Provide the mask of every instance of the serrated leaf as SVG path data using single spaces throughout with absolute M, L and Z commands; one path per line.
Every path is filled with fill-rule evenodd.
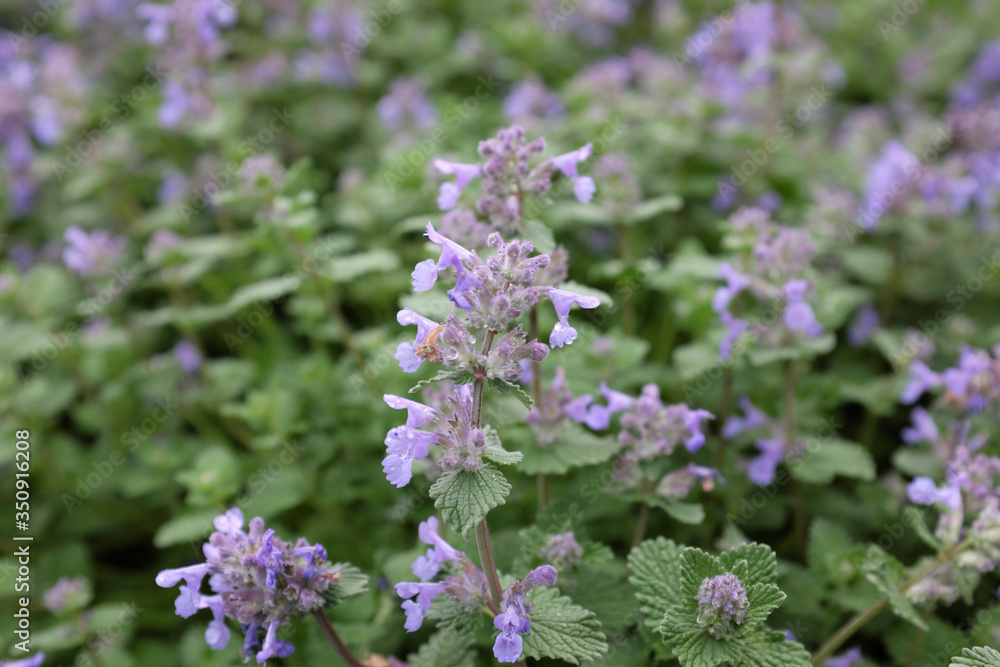
M 787 596 L 775 584 L 755 584 L 746 586 L 748 606 L 747 617 L 736 631 L 743 629 L 743 632 L 758 625 L 768 618 L 772 612 L 782 604 Z
M 612 438 L 596 436 L 578 425 L 567 421 L 562 427 L 560 440 L 544 447 L 537 446 L 529 432 L 525 429 L 525 445 L 521 450 L 525 458 L 518 466 L 518 470 L 530 475 L 542 473 L 553 475 L 564 474 L 574 467 L 597 464 L 607 461 L 619 451 L 620 445 Z
M 477 471 L 456 470 L 445 472 L 431 487 L 429 491 L 430 498 L 435 499 L 435 507 L 439 510 L 444 521 L 454 530 L 464 536 L 477 524 L 483 520 L 491 509 L 505 503 L 505 499 L 512 488 L 499 470 L 493 465 L 487 465 Z
M 783 632 L 771 630 L 763 627 L 757 627 L 745 635 L 740 641 L 740 650 L 741 656 L 740 667 L 812 667 L 809 654 L 802 644 L 796 641 L 789 641 Z
M 486 444 L 486 448 L 483 453 L 483 457 L 501 465 L 511 465 L 519 463 L 523 457 L 522 452 L 508 452 L 503 447 L 498 434 L 492 426 L 487 425 L 483 428 Z
M 630 573 L 630 583 L 637 589 L 636 596 L 640 603 L 640 610 L 645 618 L 645 624 L 653 629 L 658 629 L 667 609 L 681 594 L 681 556 L 683 549 L 671 540 L 661 537 L 644 542 L 632 550 L 628 558 L 628 565 Z
M 332 566 L 336 572 L 335 580 L 323 594 L 330 607 L 335 607 L 348 599 L 364 593 L 368 590 L 369 578 L 358 568 L 349 564 L 339 563 Z
M 530 395 L 522 389 L 519 385 L 501 378 L 488 378 L 486 385 L 493 391 L 499 395 L 512 395 L 518 399 L 529 411 L 533 405 L 533 401 Z
M 747 577 L 743 580 L 745 586 L 756 584 L 769 584 L 774 582 L 777 576 L 777 558 L 775 553 L 767 544 L 754 543 L 744 544 L 720 554 L 719 559 L 723 567 L 728 571 L 734 571 L 739 561 L 747 561 Z
M 1000 667 L 1000 652 L 988 647 L 975 647 L 973 648 L 963 648 L 961 657 L 953 657 L 949 667 Z
M 409 390 L 408 393 L 414 393 L 429 386 L 445 381 L 449 381 L 457 385 L 467 384 L 474 381 L 474 376 L 470 373 L 464 371 L 450 370 L 441 370 L 433 377 L 428 379 L 422 380 Z
M 433 601 L 432 606 L 427 615 L 428 619 L 435 620 L 438 628 L 462 635 L 469 635 L 488 626 L 492 627 L 492 623 L 488 621 L 486 615 L 481 613 L 469 613 L 466 604 L 460 601 L 454 600 L 445 595 L 440 595 Z
M 472 642 L 470 636 L 451 629 L 446 629 L 435 633 L 419 650 L 416 654 L 410 654 L 407 658 L 407 663 L 413 667 L 475 667 L 475 654 L 471 649 Z
M 738 664 L 741 657 L 738 644 L 734 642 L 716 639 L 702 629 L 692 630 L 687 630 L 676 633 L 670 631 L 671 618 L 669 610 L 661 628 L 665 641 L 677 658 L 682 667 L 716 667 L 724 663 Z
M 893 557 L 879 549 L 874 551 L 870 550 L 870 559 L 864 563 L 865 576 L 888 600 L 893 613 L 923 630 L 928 630 L 927 623 L 913 604 L 899 589 L 899 581 L 905 574 L 905 568 Z M 873 556 L 880 554 L 880 558 Z
M 799 458 L 789 459 L 788 465 L 793 477 L 804 482 L 814 484 L 829 484 L 837 475 L 871 481 L 875 479 L 875 463 L 868 450 L 856 443 L 838 439 L 819 440 L 814 451 L 807 451 Z
M 560 595 L 555 588 L 535 588 L 531 598 L 534 608 L 531 614 L 530 632 L 523 637 L 523 657 L 538 659 L 545 657 L 561 660 L 576 665 L 585 660 L 595 660 L 607 651 L 606 638 L 594 613 L 574 604 L 570 598 Z

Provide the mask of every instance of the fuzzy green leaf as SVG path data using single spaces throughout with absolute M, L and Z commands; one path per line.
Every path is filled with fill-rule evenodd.
M 669 612 L 662 629 L 665 641 L 677 657 L 682 667 L 716 667 L 724 663 L 735 665 L 739 664 L 740 656 L 739 646 L 737 642 L 716 639 L 700 628 L 686 630 L 676 633 L 670 632 L 668 628 L 669 618 Z
M 787 596 L 775 584 L 754 584 L 746 586 L 747 599 L 749 606 L 746 618 L 737 630 L 744 629 L 743 632 L 761 623 L 768 618 L 773 611 L 783 603 Z
M 418 384 L 411 388 L 408 393 L 414 393 L 426 387 L 445 381 L 449 381 L 456 385 L 467 384 L 474 381 L 474 376 L 470 373 L 462 371 L 455 371 L 441 370 L 434 377 L 420 381 Z
M 712 577 L 726 572 L 720 559 L 694 547 L 688 547 L 683 552 L 681 557 L 682 579 L 682 598 L 686 601 L 696 595 L 701 585 L 706 578 Z
M 495 429 L 488 425 L 483 428 L 486 440 L 486 448 L 483 453 L 483 457 L 495 463 L 502 465 L 511 465 L 519 463 L 523 458 L 523 454 L 519 452 L 509 452 L 505 450 Z
M 524 636 L 522 658 L 527 657 L 536 659 L 547 657 L 565 661 L 575 665 L 586 660 L 594 660 L 604 654 L 608 648 L 600 624 L 593 613 L 573 603 L 571 599 L 560 595 L 556 589 L 546 587 L 536 589 L 530 598 L 535 607 L 531 614 L 530 632 Z
M 962 656 L 953 658 L 949 667 L 1000 667 L 1000 652 L 988 647 L 976 647 L 962 649 Z
M 486 384 L 490 389 L 499 395 L 512 395 L 520 401 L 529 411 L 533 405 L 533 401 L 530 395 L 523 390 L 520 386 L 516 384 L 501 378 L 489 378 Z
M 485 518 L 489 511 L 495 507 L 504 504 L 511 487 L 499 470 L 493 465 L 487 465 L 477 471 L 455 470 L 444 473 L 429 489 L 429 496 L 435 500 L 435 507 L 439 510 L 444 521 L 457 532 L 465 536 L 469 530 Z
M 562 428 L 560 440 L 544 447 L 534 444 L 532 436 L 524 429 L 525 437 L 532 440 L 523 447 L 524 460 L 517 466 L 520 471 L 530 475 L 542 473 L 553 475 L 564 474 L 574 467 L 603 463 L 611 458 L 621 448 L 613 438 L 595 436 L 577 425 L 567 422 Z
M 769 584 L 774 582 L 777 576 L 777 558 L 773 550 L 767 544 L 749 543 L 723 553 L 718 557 L 723 567 L 728 571 L 735 573 L 735 567 L 741 561 L 747 561 L 747 573 L 746 578 L 740 577 L 746 587 L 755 584 Z
M 332 566 L 336 571 L 337 580 L 332 583 L 323 594 L 330 608 L 335 607 L 348 599 L 364 593 L 368 590 L 369 578 L 357 567 L 347 564 L 336 564 Z
M 659 537 L 644 542 L 632 550 L 628 558 L 631 584 L 637 589 L 636 596 L 640 603 L 640 612 L 644 615 L 646 625 L 653 629 L 658 628 L 669 605 L 680 597 L 681 561 L 682 548 L 669 539 Z
M 475 654 L 471 649 L 471 636 L 449 629 L 436 632 L 419 650 L 416 654 L 410 654 L 407 658 L 407 663 L 415 667 L 475 667 Z
M 801 643 L 787 640 L 783 632 L 771 630 L 763 627 L 757 627 L 740 640 L 740 650 L 741 656 L 740 667 L 811 667 L 810 656 Z
M 905 570 L 901 563 L 890 555 L 880 550 L 870 551 L 870 559 L 865 563 L 864 567 L 866 578 L 875 585 L 877 589 L 887 597 L 893 613 L 923 630 L 928 630 L 927 623 L 913 604 L 899 589 L 899 583 L 905 574 Z

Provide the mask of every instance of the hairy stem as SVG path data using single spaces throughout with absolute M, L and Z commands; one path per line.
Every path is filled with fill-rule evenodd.
M 870 621 L 889 605 L 889 598 L 883 598 L 851 619 L 824 643 L 813 655 L 811 659 L 812 664 L 817 667 L 823 664 L 825 660 L 858 630 Z M 915 585 L 951 561 L 960 553 L 971 544 L 971 540 L 967 539 L 957 545 L 940 553 L 936 559 L 916 573 L 900 586 L 899 593 L 904 594 Z
M 313 614 L 319 625 L 322 633 L 330 645 L 338 656 L 343 662 L 351 667 L 364 667 L 363 663 L 357 659 L 345 645 L 336 632 L 326 615 L 320 610 L 315 610 Z
M 648 503 L 642 502 L 633 538 L 632 545 L 633 548 L 639 545 L 644 539 L 647 527 L 650 510 Z M 653 482 L 647 479 L 643 479 L 639 489 L 640 494 L 644 495 L 652 492 L 653 486 Z
M 490 541 L 487 521 L 485 517 L 476 528 L 477 543 L 481 564 L 489 585 L 493 605 L 499 610 L 502 592 Z M 481 426 L 482 407 L 485 377 L 476 377 L 473 386 L 473 401 L 472 426 L 477 428 Z M 489 352 L 496 334 L 494 331 L 488 331 L 485 337 L 481 351 L 484 358 Z

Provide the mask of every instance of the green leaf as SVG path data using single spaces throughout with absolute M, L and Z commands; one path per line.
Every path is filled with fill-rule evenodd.
M 681 556 L 683 549 L 671 540 L 661 537 L 651 540 L 647 540 L 632 550 L 628 558 L 631 584 L 637 589 L 636 596 L 640 603 L 640 611 L 645 618 L 645 624 L 652 629 L 658 629 L 668 607 L 672 602 L 680 597 L 681 565 Z
M 766 544 L 748 543 L 722 553 L 719 558 L 722 565 L 727 571 L 735 571 L 736 565 L 741 561 L 746 561 L 748 570 L 746 577 L 743 581 L 745 586 L 756 584 L 769 584 L 774 582 L 777 576 L 777 560 L 775 552 Z
M 551 253 L 556 247 L 556 243 L 552 231 L 541 222 L 534 220 L 529 220 L 525 222 L 522 233 L 523 238 L 531 242 L 534 246 L 536 253 Z
M 219 513 L 216 509 L 210 509 L 174 517 L 160 526 L 153 539 L 153 544 L 159 548 L 163 548 L 184 542 L 203 541 L 213 530 L 213 520 Z
M 901 563 L 893 557 L 880 549 L 874 547 L 869 549 L 869 558 L 863 566 L 866 578 L 887 598 L 893 613 L 923 630 L 928 630 L 928 625 L 915 606 L 899 589 L 899 582 L 905 575 L 905 569 Z
M 538 446 L 529 432 L 525 428 L 525 446 L 521 448 L 524 458 L 517 468 L 522 472 L 531 475 L 542 473 L 553 475 L 564 474 L 574 467 L 597 464 L 607 461 L 619 451 L 620 447 L 614 439 L 596 436 L 578 425 L 567 421 L 562 428 L 560 440 L 544 447 Z
M 760 366 L 780 361 L 807 358 L 830 352 L 834 348 L 836 341 L 836 336 L 830 332 L 815 338 L 805 338 L 799 341 L 795 345 L 779 347 L 764 347 L 749 349 L 748 356 L 750 363 L 754 366 Z
M 547 587 L 535 589 L 531 597 L 534 608 L 531 614 L 530 632 L 523 637 L 523 657 L 538 659 L 545 657 L 561 660 L 576 665 L 585 660 L 594 660 L 604 654 L 608 648 L 601 626 L 592 612 L 574 604 L 570 598 L 560 595 L 556 589 Z
M 457 385 L 468 384 L 474 380 L 474 376 L 470 373 L 464 371 L 450 370 L 441 370 L 433 377 L 428 379 L 422 380 L 409 390 L 408 393 L 414 393 L 429 386 L 445 381 L 449 381 Z
M 962 656 L 953 658 L 949 667 L 1000 667 L 1000 652 L 988 647 L 976 647 L 962 649 Z
M 531 396 L 522 389 L 519 385 L 501 378 L 489 378 L 486 385 L 493 391 L 499 395 L 512 395 L 518 399 L 526 408 L 530 410 L 533 404 Z
M 905 509 L 903 519 L 903 526 L 912 526 L 919 537 L 929 546 L 937 550 L 943 549 L 943 545 L 930 531 L 924 519 L 925 511 L 911 506 Z
M 625 493 L 616 495 L 617 498 L 631 502 L 645 503 L 653 507 L 660 509 L 679 522 L 692 525 L 700 524 L 705 518 L 704 506 L 699 503 L 682 502 L 651 494 Z
M 435 620 L 439 629 L 462 635 L 469 636 L 489 626 L 492 632 L 492 618 L 487 618 L 486 614 L 478 612 L 470 613 L 465 603 L 457 600 L 452 599 L 445 595 L 440 595 L 433 601 L 432 606 L 427 615 L 428 619 Z
M 455 470 L 446 472 L 430 487 L 429 494 L 435 501 L 435 507 L 441 511 L 442 518 L 454 530 L 464 536 L 477 524 L 483 520 L 491 509 L 505 503 L 505 499 L 512 487 L 494 465 L 487 465 L 477 471 Z
M 510 465 L 519 463 L 524 456 L 519 452 L 509 452 L 504 449 L 496 431 L 492 426 L 486 425 L 483 429 L 486 441 L 486 448 L 482 457 L 501 465 Z
M 800 457 L 788 459 L 788 466 L 793 476 L 803 482 L 814 484 L 830 484 L 837 475 L 871 481 L 875 479 L 875 463 L 869 451 L 857 443 L 839 439 L 823 439 L 807 442 L 807 449 Z
M 681 197 L 675 194 L 670 194 L 641 202 L 626 220 L 626 224 L 632 225 L 649 220 L 664 213 L 673 212 L 679 210 L 683 204 Z
M 331 260 L 325 269 L 324 273 L 336 282 L 343 284 L 349 283 L 362 277 L 367 274 L 389 272 L 398 268 L 400 261 L 396 254 L 386 249 L 376 249 L 368 252 L 354 254 L 346 257 L 338 257 Z
M 723 663 L 739 664 L 741 656 L 737 642 L 716 639 L 700 628 L 696 629 L 689 629 L 678 632 L 671 631 L 674 622 L 669 611 L 661 629 L 664 636 L 664 640 L 676 656 L 682 667 L 716 667 Z
M 740 667 L 812 667 L 809 653 L 800 642 L 787 640 L 783 632 L 771 630 L 763 627 L 757 627 L 746 634 L 740 641 L 740 650 L 741 656 Z
M 746 586 L 747 599 L 749 606 L 747 616 L 743 623 L 736 630 L 736 635 L 741 634 L 740 629 L 744 632 L 758 625 L 768 618 L 772 612 L 782 604 L 787 596 L 775 584 L 755 584 Z
M 694 547 L 687 547 L 683 552 L 681 557 L 682 579 L 682 596 L 685 601 L 692 600 L 697 593 L 703 581 L 707 578 L 722 574 L 726 571 L 720 559 Z
M 336 607 L 346 600 L 364 593 L 368 590 L 369 578 L 357 567 L 344 563 L 339 563 L 332 566 L 336 572 L 335 580 L 323 594 L 329 606 Z
M 415 667 L 475 667 L 475 654 L 471 649 L 472 640 L 469 636 L 450 629 L 446 629 L 435 633 L 419 650 L 416 654 L 410 654 L 407 658 L 407 663 Z

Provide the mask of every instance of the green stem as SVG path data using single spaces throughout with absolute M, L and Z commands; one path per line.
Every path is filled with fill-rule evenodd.
M 632 545 L 633 548 L 639 545 L 644 539 L 647 527 L 650 510 L 648 503 L 642 502 L 633 538 Z M 643 479 L 639 489 L 640 494 L 644 495 L 652 492 L 653 485 L 651 480 Z
M 532 396 L 535 408 L 541 411 L 542 396 L 541 373 L 541 362 L 532 360 L 532 377 L 531 382 Z M 543 511 L 548 505 L 550 501 L 550 479 L 545 473 L 538 473 L 537 478 L 538 511 Z M 538 307 L 536 303 L 531 309 L 529 315 L 529 322 L 528 341 L 536 340 L 538 336 Z
M 481 564 L 489 585 L 493 605 L 499 610 L 502 592 L 490 541 L 487 521 L 485 517 L 476 528 L 477 543 Z M 485 382 L 485 376 L 477 376 L 473 384 L 473 400 L 472 423 L 473 428 L 479 428 L 481 424 L 483 395 Z M 496 332 L 488 330 L 483 343 L 481 353 L 484 358 L 490 351 Z
M 336 653 L 343 662 L 351 667 L 364 667 L 364 664 L 355 657 L 339 637 L 326 615 L 320 610 L 315 610 L 313 614 L 319 625 L 322 633 Z
M 851 619 L 823 644 L 814 654 L 811 659 L 812 664 L 817 667 L 821 664 L 848 639 L 858 630 L 880 613 L 889 603 L 888 598 L 883 598 Z M 940 553 L 935 560 L 923 568 L 911 577 L 900 587 L 899 592 L 904 594 L 915 585 L 932 574 L 942 566 L 953 560 L 957 555 L 971 544 L 971 539 L 967 539 L 957 545 Z
M 625 268 L 626 275 L 630 274 L 633 260 L 629 240 L 629 227 L 625 225 L 623 220 L 619 218 L 615 222 L 619 239 L 619 246 L 620 258 Z M 627 292 L 622 296 L 623 306 L 623 329 L 625 334 L 631 337 L 635 332 L 635 308 L 631 293 Z

